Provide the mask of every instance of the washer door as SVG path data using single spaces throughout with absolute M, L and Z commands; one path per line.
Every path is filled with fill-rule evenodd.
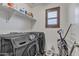
M 39 48 L 37 42 L 31 42 L 33 43 L 28 44 L 23 53 L 23 56 L 34 56 L 38 54 L 39 50 Z

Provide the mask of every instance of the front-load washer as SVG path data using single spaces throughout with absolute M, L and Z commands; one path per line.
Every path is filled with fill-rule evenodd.
M 11 47 L 12 51 L 13 52 L 9 53 L 9 55 L 20 56 L 29 56 L 42 55 L 44 51 L 44 47 L 45 43 L 44 44 L 45 40 L 44 37 L 44 33 L 38 32 L 27 32 L 25 33 L 24 33 L 20 34 L 22 33 L 18 34 L 6 34 L 2 36 L 1 35 L 1 40 L 4 40 L 7 42 L 9 41 L 6 41 L 7 40 L 11 41 L 10 42 L 9 46 L 10 44 L 12 48 Z M 5 51 L 6 49 L 9 50 L 6 48 L 1 48 Z M 6 43 L 2 42 L 3 43 L 5 44 Z M 0 46 L 2 47 L 1 44 Z M 3 47 L 5 47 L 4 45 Z M 6 51 L 5 53 L 7 53 Z M 43 42 L 42 43 L 42 41 L 43 41 Z M 6 46 L 7 46 L 8 45 L 6 45 Z M 2 53 L 2 52 L 1 51 L 1 53 Z

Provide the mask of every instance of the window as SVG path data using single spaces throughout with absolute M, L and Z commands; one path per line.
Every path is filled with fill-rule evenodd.
M 47 9 L 46 12 L 46 28 L 59 28 L 60 26 L 60 7 L 56 7 L 56 8 Z

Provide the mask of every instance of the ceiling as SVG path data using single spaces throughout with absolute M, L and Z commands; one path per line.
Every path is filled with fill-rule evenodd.
M 28 5 L 32 6 L 30 7 L 42 6 L 49 4 L 50 3 L 28 3 Z

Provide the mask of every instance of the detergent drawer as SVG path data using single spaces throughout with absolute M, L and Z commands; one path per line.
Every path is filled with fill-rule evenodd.
M 29 43 L 31 41 L 27 38 L 29 37 L 21 36 L 23 37 L 17 37 L 11 38 L 11 40 L 13 44 L 14 48 L 18 48 L 23 46 Z

